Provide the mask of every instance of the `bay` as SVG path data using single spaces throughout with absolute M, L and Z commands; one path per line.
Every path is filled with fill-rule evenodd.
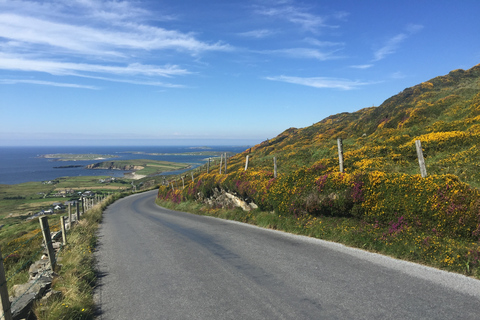
M 154 160 L 187 163 L 194 168 L 204 164 L 209 157 L 205 155 L 184 155 L 188 153 L 203 151 L 218 151 L 238 153 L 243 152 L 249 146 L 211 146 L 206 150 L 195 147 L 181 146 L 107 146 L 103 147 L 97 146 L 76 146 L 72 147 L 64 146 L 26 147 L 0 147 L 0 184 L 15 184 L 33 181 L 49 181 L 60 177 L 75 176 L 101 176 L 122 177 L 127 171 L 120 170 L 86 169 L 83 166 L 99 162 L 111 160 L 150 159 Z M 48 154 L 64 154 L 62 153 L 81 154 L 106 154 L 118 156 L 114 158 L 102 160 L 78 161 L 53 161 L 53 159 L 42 158 L 38 156 Z M 177 174 L 188 170 L 181 170 L 162 174 Z M 53 168 L 60 166 L 79 166 L 83 167 L 59 168 Z M 137 154 L 132 152 L 142 153 Z

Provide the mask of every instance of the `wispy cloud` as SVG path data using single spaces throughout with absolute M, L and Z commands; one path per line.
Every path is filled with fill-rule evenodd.
M 355 89 L 361 86 L 372 84 L 371 82 L 360 82 L 362 81 L 344 79 L 325 77 L 301 77 L 287 76 L 281 75 L 283 76 L 266 77 L 267 80 L 278 81 L 295 84 L 313 87 L 316 88 L 326 88 L 346 90 L 350 90 Z
M 98 90 L 99 88 L 94 86 L 84 85 L 75 84 L 69 83 L 63 83 L 46 81 L 34 80 L 25 80 L 5 79 L 0 79 L 0 84 L 26 84 L 43 85 L 48 86 L 63 87 L 74 88 L 85 89 Z
M 314 38 L 308 37 L 303 40 L 307 43 L 318 47 L 332 47 L 345 46 L 345 44 L 346 43 L 342 42 L 322 41 Z
M 284 2 L 280 2 L 275 6 L 266 7 L 268 6 L 257 7 L 254 12 L 261 15 L 267 16 L 278 19 L 284 20 L 301 27 L 304 30 L 316 33 L 322 28 L 337 28 L 338 26 L 329 24 L 327 23 L 328 17 L 319 15 L 309 12 L 308 8 L 304 8 L 297 6 L 290 5 Z M 338 16 L 343 19 L 345 15 Z
M 257 30 L 254 30 L 246 32 L 238 33 L 238 35 L 244 37 L 260 39 L 268 37 L 275 34 L 276 32 L 271 30 L 265 29 L 261 29 Z
M 359 69 L 366 69 L 370 68 L 374 66 L 373 64 L 365 64 L 361 65 L 351 65 L 350 68 Z
M 378 61 L 383 59 L 388 55 L 394 53 L 397 49 L 400 43 L 404 41 L 407 37 L 407 35 L 403 33 L 401 33 L 391 38 L 379 49 L 374 53 L 374 61 Z
M 81 75 L 81 72 L 94 73 L 101 73 L 130 76 L 137 75 L 154 76 L 169 77 L 179 75 L 185 75 L 191 73 L 186 70 L 182 69 L 175 65 L 167 65 L 163 67 L 151 65 L 145 65 L 137 63 L 133 63 L 125 66 L 93 64 L 66 62 L 61 62 L 45 60 L 39 60 L 24 58 L 19 58 L 5 54 L 0 54 L 0 69 L 8 70 L 44 72 L 54 75 Z
M 388 55 L 395 53 L 401 43 L 409 37 L 423 29 L 423 25 L 410 24 L 405 28 L 406 32 L 400 33 L 390 38 L 385 42 L 383 46 L 374 52 L 374 61 L 378 61 L 384 59 Z
M 328 60 L 339 59 L 343 57 L 334 54 L 338 51 L 337 50 L 326 52 L 313 48 L 288 48 L 284 49 L 270 50 L 265 50 L 258 52 L 264 54 L 271 54 L 288 57 L 292 58 L 309 59 L 315 59 L 320 61 L 324 61 Z
M 233 50 L 231 46 L 220 41 L 209 42 L 201 41 L 193 34 L 158 27 L 148 22 L 154 20 L 172 20 L 176 18 L 171 15 L 154 15 L 147 10 L 134 7 L 133 2 L 119 1 L 75 0 L 66 2 L 58 1 L 24 1 L 0 0 L 0 69 L 30 72 L 43 72 L 55 75 L 69 75 L 102 79 L 112 79 L 118 76 L 133 77 L 139 76 L 152 78 L 146 81 L 142 79 L 119 79 L 119 81 L 128 81 L 150 85 L 177 86 L 156 81 L 155 77 L 169 77 L 193 74 L 175 64 L 155 65 L 141 61 L 151 61 L 153 57 L 161 57 L 165 60 L 172 56 L 172 52 L 196 59 L 204 52 Z
M 226 50 L 230 49 L 228 45 L 220 43 L 210 44 L 196 40 L 192 35 L 150 26 L 129 24 L 128 29 L 118 28 L 114 30 L 73 25 L 66 23 L 60 23 L 12 14 L 0 14 L 0 37 L 30 45 L 37 45 L 50 46 L 55 48 L 86 55 L 111 56 L 109 55 L 124 56 L 124 49 L 137 50 L 156 50 L 171 49 L 188 51 L 195 53 L 212 50 Z

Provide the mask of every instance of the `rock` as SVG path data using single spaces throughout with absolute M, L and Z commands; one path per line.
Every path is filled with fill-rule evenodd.
M 243 209 L 245 211 L 250 211 L 251 209 L 251 208 L 246 202 L 241 199 L 237 197 L 232 194 L 226 192 L 225 195 L 227 198 L 231 200 L 232 204 Z
M 43 275 L 38 278 L 30 281 L 24 284 L 14 285 L 12 289 L 15 297 L 20 297 L 25 294 L 34 293 L 34 298 L 37 298 L 43 295 L 46 290 L 50 288 L 53 278 L 47 275 Z
M 44 304 L 52 300 L 61 299 L 62 295 L 63 294 L 59 291 L 52 290 L 48 290 L 45 294 L 40 300 L 41 303 Z
M 34 293 L 30 293 L 24 295 L 20 298 L 13 303 L 11 307 L 12 318 L 15 320 L 23 319 L 28 317 L 30 313 L 32 307 L 35 300 L 35 295 Z
M 258 209 L 258 207 L 255 203 L 251 202 L 252 203 L 249 203 L 250 208 L 254 210 L 254 209 Z
M 30 266 L 29 270 L 30 278 L 35 278 L 39 273 L 41 274 L 44 270 L 49 269 L 50 269 L 49 262 L 47 259 L 43 259 L 43 257 L 42 256 L 42 260 L 37 261 Z

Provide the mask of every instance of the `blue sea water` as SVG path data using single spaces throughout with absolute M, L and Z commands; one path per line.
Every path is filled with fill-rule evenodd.
M 92 170 L 83 167 L 69 168 L 53 168 L 59 166 L 80 165 L 85 166 L 90 164 L 108 160 L 76 161 L 53 161 L 52 159 L 40 158 L 39 155 L 50 154 L 64 153 L 79 154 L 106 154 L 119 156 L 111 160 L 147 159 L 185 163 L 191 164 L 194 168 L 206 162 L 207 156 L 191 155 L 175 155 L 173 154 L 184 153 L 206 150 L 194 149 L 184 146 L 179 147 L 169 146 L 121 146 L 117 147 L 109 146 L 102 147 L 96 146 L 89 147 L 85 146 L 65 147 L 66 146 L 50 147 L 0 147 L 0 184 L 15 184 L 33 181 L 44 181 L 53 180 L 60 177 L 71 176 L 101 176 L 122 177 L 126 171 L 116 170 L 104 170 L 100 169 Z M 239 153 L 249 148 L 245 146 L 213 146 L 207 151 L 221 151 Z M 165 153 L 168 155 L 153 155 L 125 153 L 126 152 L 161 153 Z M 180 173 L 183 171 L 177 171 L 163 174 L 175 174 Z

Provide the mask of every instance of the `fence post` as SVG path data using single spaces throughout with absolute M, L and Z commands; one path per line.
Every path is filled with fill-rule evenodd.
M 276 157 L 274 157 L 274 178 L 277 178 L 277 164 Z
M 181 179 L 182 177 L 182 185 L 183 189 L 185 189 L 184 178 L 182 175 Z
M 191 171 L 191 176 L 193 184 L 195 181 L 194 180 L 193 171 Z
M 246 157 L 245 170 L 243 171 L 247 171 L 248 168 L 249 156 L 248 154 Z
M 8 294 L 8 288 L 6 280 L 5 271 L 3 263 L 3 257 L 0 250 L 0 306 L 0 314 L 2 314 L 4 319 L 7 320 L 12 320 L 11 307 Z
M 419 163 L 421 175 L 423 179 L 424 178 L 427 177 L 427 173 L 425 163 L 422 149 L 421 142 L 420 140 L 415 140 L 416 149 Z
M 207 175 L 209 173 L 210 165 L 210 158 L 208 158 L 207 167 Z
M 77 220 L 78 222 L 79 212 L 80 210 L 79 205 L 80 207 L 79 201 L 76 201 L 76 212 Z M 72 219 L 71 224 L 73 221 Z
M 223 154 L 221 154 L 220 161 L 219 170 L 219 174 L 223 173 L 222 172 L 222 162 Z
M 61 216 L 60 220 L 61 224 L 62 235 L 63 245 L 66 245 L 67 244 L 66 231 L 65 224 L 65 220 L 64 216 Z
M 337 138 L 338 153 L 339 159 L 340 172 L 343 173 L 344 171 L 344 167 L 343 150 L 343 143 L 342 138 Z
M 69 203 L 68 206 L 68 214 L 69 228 L 73 227 L 72 226 L 72 216 L 71 207 L 71 203 Z
M 76 213 L 76 223 L 78 223 L 80 219 L 80 205 L 78 201 L 77 200 Z M 83 206 L 83 198 L 81 198 L 82 202 L 82 208 Z
M 227 174 L 227 154 L 225 151 L 224 156 L 225 168 L 224 173 Z
M 55 254 L 52 243 L 51 236 L 49 228 L 48 219 L 46 216 L 42 216 L 44 217 L 40 217 L 41 231 L 42 229 L 43 236 L 47 250 L 49 260 L 50 264 L 51 270 L 54 271 L 55 261 Z

